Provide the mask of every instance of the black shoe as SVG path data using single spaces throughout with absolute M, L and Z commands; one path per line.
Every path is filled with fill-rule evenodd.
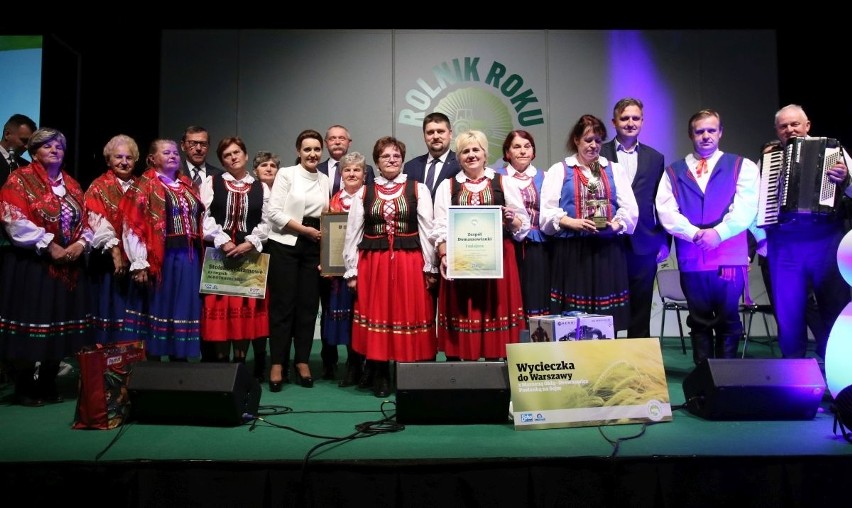
M 16 401 L 19 405 L 27 407 L 41 407 L 45 405 L 44 401 L 40 399 L 28 397 L 21 395 L 16 396 Z
M 297 367 L 294 365 L 295 382 L 301 386 L 307 388 L 313 388 L 314 382 L 312 376 L 303 377 L 300 373 Z
M 269 381 L 269 388 L 270 392 L 281 392 L 283 383 L 281 382 L 277 382 Z
M 46 395 L 42 398 L 43 402 L 47 404 L 51 404 L 62 403 L 66 400 L 59 394 L 57 392 L 56 394 Z
M 362 374 L 362 370 L 359 365 L 359 367 L 353 367 L 351 366 L 347 368 L 347 372 L 345 376 L 338 384 L 339 387 L 347 387 L 352 386 L 359 385 Z
M 324 370 L 322 378 L 324 380 L 332 380 L 336 379 L 336 372 L 337 366 L 332 364 L 324 364 Z
M 373 366 L 368 364 L 364 369 L 361 375 L 360 379 L 358 383 L 358 388 L 363 389 L 369 389 L 374 387 L 374 375 Z
M 377 376 L 375 379 L 374 391 L 374 395 L 379 398 L 384 398 L 388 397 L 391 393 L 390 383 L 388 378 L 384 376 Z

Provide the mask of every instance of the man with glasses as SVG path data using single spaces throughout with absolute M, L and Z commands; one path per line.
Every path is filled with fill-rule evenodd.
M 193 182 L 193 186 L 197 192 L 205 178 L 223 173 L 222 169 L 207 163 L 206 160 L 209 149 L 209 135 L 207 130 L 200 126 L 188 126 L 181 139 L 181 150 L 184 155 L 182 162 L 182 170 Z M 213 342 L 205 341 L 201 338 L 201 346 L 202 362 L 218 362 Z M 205 246 L 213 246 L 213 242 L 206 242 Z
M 21 156 L 25 153 L 30 137 L 37 128 L 35 122 L 27 116 L 22 114 L 14 114 L 8 119 L 3 128 L 3 135 L 0 141 L 0 187 L 4 184 L 12 170 L 28 165 L 31 162 Z
M 181 139 L 181 149 L 184 154 L 184 159 L 182 165 L 186 175 L 192 180 L 194 185 L 197 189 L 206 177 L 221 174 L 224 170 L 206 162 L 207 155 L 209 150 L 209 136 L 208 132 L 204 127 L 198 126 L 188 126 Z

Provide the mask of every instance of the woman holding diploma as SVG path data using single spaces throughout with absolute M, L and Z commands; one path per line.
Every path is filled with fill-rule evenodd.
M 444 351 L 448 360 L 496 360 L 506 357 L 506 344 L 518 342 L 520 333 L 525 327 L 525 316 L 513 241 L 523 241 L 530 228 L 530 220 L 517 185 L 504 185 L 503 177 L 486 167 L 488 140 L 482 131 L 471 130 L 460 134 L 456 139 L 456 153 L 462 169 L 458 174 L 441 182 L 435 197 L 435 226 L 431 235 L 439 257 L 441 273 L 447 279 L 447 250 L 449 205 L 479 206 L 486 205 L 500 205 L 501 210 L 503 237 L 494 241 L 501 241 L 503 261 L 503 277 L 499 279 L 449 279 L 440 285 L 438 300 L 438 349 Z
M 547 234 L 555 237 L 551 276 L 551 314 L 574 310 L 613 316 L 615 330 L 626 329 L 629 324 L 630 314 L 627 266 L 621 240 L 617 235 L 632 234 L 638 219 L 638 208 L 626 169 L 619 164 L 598 156 L 607 131 L 602 121 L 591 115 L 583 115 L 574 126 L 567 143 L 569 157 L 555 164 L 547 171 L 542 185 L 541 228 Z
M 247 171 L 248 157 L 244 141 L 239 137 L 229 137 L 220 140 L 216 152 L 226 172 L 205 179 L 200 186 L 201 199 L 206 208 L 204 220 L 204 239 L 218 249 L 226 258 L 239 259 L 246 254 L 261 252 L 268 237 L 267 208 L 270 189 Z M 233 363 L 245 363 L 249 342 L 255 339 L 269 336 L 269 320 L 266 299 L 210 294 L 205 294 L 201 321 L 202 339 L 212 343 L 211 350 L 217 363 L 230 361 L 233 346 Z
M 357 294 L 353 310 L 352 349 L 365 358 L 373 373 L 373 390 L 376 397 L 387 397 L 390 393 L 390 361 L 413 361 L 434 360 L 436 353 L 435 317 L 433 300 L 428 290 L 437 282 L 437 270 L 432 243 L 427 239 L 432 226 L 432 204 L 430 192 L 424 184 L 411 180 L 401 173 L 405 152 L 405 144 L 392 137 L 382 137 L 374 145 L 373 158 L 380 171 L 373 184 L 361 188 L 352 201 L 348 219 L 344 251 L 345 277 L 349 288 Z
M 328 310 L 324 316 L 325 321 L 324 328 L 326 335 L 326 343 L 335 348 L 339 345 L 345 345 L 347 349 L 347 372 L 343 379 L 338 383 L 340 387 L 346 387 L 358 384 L 362 375 L 364 361 L 364 357 L 353 350 L 351 346 L 352 313 L 354 294 L 348 287 L 345 279 L 341 276 L 331 276 L 328 302 L 324 302 Z M 330 212 L 349 212 L 353 199 L 364 184 L 366 176 L 366 158 L 358 152 L 351 152 L 341 156 L 340 165 L 342 188 L 331 198 L 329 208 Z
M 200 357 L 200 335 L 201 297 L 199 293 L 203 257 L 202 242 L 202 221 L 204 206 L 193 187 L 190 178 L 180 172 L 180 151 L 176 141 L 158 138 L 151 143 L 147 159 L 149 167 L 124 194 L 120 206 L 124 218 L 123 245 L 130 262 L 131 279 L 134 283 L 129 290 L 126 329 L 145 340 L 148 359 L 158 361 L 165 354 L 173 361 Z

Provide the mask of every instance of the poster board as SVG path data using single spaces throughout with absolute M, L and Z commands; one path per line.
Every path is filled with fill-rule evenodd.
M 238 258 L 227 258 L 222 251 L 213 247 L 206 247 L 200 286 L 200 293 L 257 298 L 261 299 L 265 298 L 270 256 L 268 253 L 260 253 L 253 251 Z
M 540 342 L 507 344 L 507 353 L 514 425 L 516 430 L 523 430 L 672 421 L 672 412 L 660 345 L 657 338 Z

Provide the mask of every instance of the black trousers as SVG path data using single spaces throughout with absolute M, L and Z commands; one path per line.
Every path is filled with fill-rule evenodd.
M 271 364 L 280 364 L 286 367 L 289 363 L 291 345 L 294 349 L 294 363 L 308 363 L 310 356 L 320 297 L 320 274 L 318 268 L 320 261 L 319 243 L 300 237 L 294 246 L 285 245 L 272 240 L 268 241 L 266 246 L 270 255 L 270 266 L 268 280 L 269 289 L 270 347 Z

